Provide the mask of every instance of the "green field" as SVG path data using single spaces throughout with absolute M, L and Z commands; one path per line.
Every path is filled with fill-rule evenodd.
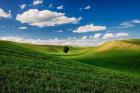
M 0 93 L 140 93 L 140 40 L 118 40 L 109 42 L 97 47 L 69 47 L 70 49 L 69 53 L 65 54 L 63 51 L 64 46 L 56 46 L 38 45 L 24 44 L 5 41 L 0 41 Z

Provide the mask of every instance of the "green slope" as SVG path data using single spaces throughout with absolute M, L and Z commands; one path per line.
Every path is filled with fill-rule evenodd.
M 91 48 L 86 51 L 86 48 L 85 50 L 86 52 L 82 54 L 78 54 L 77 57 L 74 53 L 74 55 L 67 55 L 61 57 L 68 59 L 77 60 L 77 61 L 86 63 L 98 66 L 103 67 L 114 69 L 116 69 L 122 71 L 126 71 L 128 72 L 140 74 L 140 40 L 115 40 L 117 41 L 112 41 L 104 44 L 100 46 L 93 48 Z
M 52 55 L 43 52 L 34 50 L 34 48 L 29 48 L 27 44 L 21 44 L 10 42 L 0 41 L 0 92 L 3 93 L 56 93 L 107 93 L 139 93 L 140 91 L 140 77 L 125 73 L 111 70 L 104 68 L 93 66 L 86 64 L 81 63 L 70 60 L 63 59 L 51 54 Z
M 109 42 L 97 47 L 71 47 L 70 45 L 70 50 L 68 54 L 63 53 L 63 50 L 64 46 L 60 46 L 42 45 L 38 45 L 26 44 L 22 44 L 14 43 L 17 45 L 22 47 L 31 49 L 42 53 L 61 57 L 69 60 L 73 60 L 85 63 L 90 64 L 97 66 L 108 68 L 112 69 L 117 70 L 134 73 L 135 74 L 140 74 L 140 54 L 140 40 L 138 39 L 135 39 L 131 40 L 118 40 Z

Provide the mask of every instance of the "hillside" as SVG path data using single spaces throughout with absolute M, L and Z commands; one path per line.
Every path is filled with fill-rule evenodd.
M 139 74 L 140 72 L 140 44 L 140 40 L 118 40 L 114 41 L 111 41 L 104 44 L 100 46 L 88 49 L 85 49 L 85 52 L 81 54 L 78 54 L 78 56 L 75 56 L 75 54 L 71 55 L 60 56 L 67 59 L 76 60 L 80 62 L 81 62 L 98 66 L 103 67 L 114 69 L 116 69 L 122 71 L 127 71 L 132 73 L 136 73 Z
M 55 55 L 55 52 L 49 52 L 51 51 L 49 46 L 43 46 L 43 47 L 42 50 L 38 50 L 41 46 L 32 45 L 28 44 L 22 44 L 5 41 L 0 41 L 0 87 L 1 93 L 34 93 L 47 93 L 45 92 L 52 93 L 99 93 L 139 93 L 140 91 L 140 78 L 139 76 L 123 72 L 112 70 L 105 68 L 91 65 L 78 62 L 76 60 L 83 62 L 84 62 L 84 58 L 86 58 L 87 55 L 90 60 L 93 60 L 91 55 L 91 58 L 89 55 L 94 54 L 95 52 L 90 51 L 89 54 L 88 53 L 82 54 L 88 50 L 96 50 L 96 52 L 96 53 L 100 53 L 100 51 L 98 52 L 104 45 L 101 46 L 96 49 L 97 48 L 80 48 L 83 50 L 75 52 L 70 52 L 70 55 L 61 53 L 61 49 L 55 46 L 54 46 L 53 50 L 56 47 L 58 52 Z M 71 58 L 63 59 L 64 55 L 73 58 L 74 60 L 69 59 Z M 73 47 L 73 51 L 77 49 L 81 49 L 77 47 Z M 77 57 L 74 58 L 73 55 L 76 55 L 77 52 Z M 80 56 L 84 57 L 83 59 L 79 59 L 81 58 Z M 50 50 L 47 52 L 48 48 Z

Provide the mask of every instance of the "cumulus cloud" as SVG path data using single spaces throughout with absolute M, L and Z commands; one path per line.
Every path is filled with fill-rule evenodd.
M 23 9 L 26 7 L 26 4 L 23 4 L 19 6 L 22 10 Z
M 0 8 L 0 18 L 11 18 L 11 11 L 8 12 L 10 13 L 5 12 L 4 10 Z
M 90 7 L 89 5 L 84 8 L 86 10 L 87 10 L 91 9 L 91 5 Z
M 58 6 L 57 9 L 59 9 L 59 10 L 64 8 L 64 6 L 62 5 L 60 6 Z
M 73 37 L 68 37 L 69 40 L 73 39 L 71 38 Z
M 140 24 L 140 20 L 138 19 L 133 19 L 135 20 L 126 21 L 121 23 L 120 25 L 124 28 L 128 28 L 133 27 L 138 24 Z
M 53 6 L 53 4 L 49 4 L 49 8 L 52 8 Z
M 24 30 L 28 28 L 26 27 L 19 27 L 20 30 Z
M 139 24 L 140 24 L 140 19 L 135 19 L 131 21 L 134 23 Z
M 113 33 L 107 33 L 101 38 L 106 39 L 110 39 L 114 37 Z
M 61 33 L 64 31 L 62 30 L 57 30 L 59 31 L 55 31 Z
M 92 39 L 88 39 L 87 36 L 83 36 L 85 37 L 82 39 L 78 39 L 75 37 L 70 37 L 67 39 L 59 39 L 57 38 L 45 40 L 41 39 L 34 39 L 24 38 L 16 36 L 7 36 L 3 37 L 0 37 L 0 40 L 12 41 L 20 43 L 27 43 L 41 45 L 62 45 L 77 46 L 97 46 L 109 41 L 113 40 L 115 39 L 95 39 L 97 40 Z M 109 37 L 109 32 L 108 35 Z
M 121 32 L 117 33 L 109 33 L 103 34 L 105 35 L 101 38 L 105 39 L 109 39 L 116 38 L 116 39 L 120 37 L 125 37 L 129 36 L 129 34 L 125 32 Z
M 92 24 L 88 24 L 90 25 L 81 26 L 79 27 L 75 30 L 72 32 L 81 33 L 90 32 L 94 32 L 104 30 L 108 29 L 107 28 L 106 26 L 96 26 Z
M 65 16 L 65 14 L 63 13 L 54 12 L 49 10 L 44 10 L 40 11 L 37 9 L 28 9 L 30 10 L 23 12 L 25 13 L 19 14 L 17 15 L 16 20 L 20 21 L 22 23 L 28 23 L 29 25 L 41 27 L 49 26 L 53 26 L 67 24 L 69 23 L 74 24 L 78 23 L 81 19 L 80 18 L 70 17 Z
M 46 40 L 38 39 L 30 39 L 19 37 L 10 36 L 6 36 L 4 37 L 0 37 L 0 40 L 12 41 L 20 43 L 27 43 L 41 45 L 62 45 L 77 46 L 94 46 L 98 45 L 99 42 L 96 40 L 96 41 L 84 39 L 83 40 L 81 39 L 76 39 L 76 37 L 74 37 L 71 39 L 65 39 L 59 40 L 58 38 Z
M 34 5 L 42 4 L 43 2 L 43 0 L 34 0 L 33 2 L 33 6 Z
M 86 36 L 84 36 L 80 38 L 83 40 L 89 38 Z
M 97 39 L 101 37 L 103 35 L 100 33 L 98 33 L 94 35 L 93 38 L 93 39 Z
M 76 40 L 78 38 L 74 37 L 72 39 Z
M 11 41 L 18 42 L 23 40 L 23 38 L 17 37 L 9 36 L 7 37 L 0 37 L 0 40 L 4 40 Z
M 122 27 L 126 28 L 134 27 L 134 24 L 130 22 L 124 22 L 119 25 L 124 26 Z
M 129 36 L 129 34 L 124 32 L 119 32 L 121 33 L 117 33 L 116 36 L 117 37 L 125 37 Z
M 56 38 L 54 40 L 56 41 L 60 39 Z
M 100 42 L 96 45 L 101 45 L 107 43 L 103 41 L 101 42 Z
M 91 39 L 94 37 L 91 35 L 88 37 Z

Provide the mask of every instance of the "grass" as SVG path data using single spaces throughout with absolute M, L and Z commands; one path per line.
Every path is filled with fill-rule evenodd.
M 71 52 L 67 54 L 63 54 L 60 49 L 64 50 L 62 46 L 56 47 L 58 46 L 41 46 L 26 44 L 22 44 L 4 41 L 0 41 L 0 92 L 3 93 L 139 93 L 140 91 L 140 77 L 139 75 L 135 75 L 131 73 L 126 73 L 126 72 L 122 70 L 111 69 L 106 66 L 95 65 L 93 59 L 96 60 L 93 58 L 95 51 L 94 53 L 95 49 L 97 54 L 101 52 L 96 51 L 106 45 L 104 45 L 96 48 L 75 47 L 71 47 L 72 51 Z M 135 57 L 139 57 L 139 52 L 134 51 L 132 54 L 136 52 Z M 113 68 L 116 66 L 117 68 L 122 63 L 120 62 L 118 64 L 116 63 Z M 113 57 L 119 56 L 116 52 L 119 50 L 116 50 L 115 55 L 114 53 Z M 109 55 L 110 56 L 109 53 L 104 59 L 104 65 L 107 59 L 105 60 Z M 90 61 L 93 65 L 85 64 L 85 63 Z M 127 65 L 127 67 L 134 66 L 133 63 Z M 96 58 L 105 56 L 100 54 L 100 57 L 99 55 L 94 58 Z M 137 67 L 136 71 L 138 69 L 139 63 L 138 62 Z M 88 61 L 84 60 L 87 56 Z M 89 52 L 91 53 L 86 53 L 90 50 L 93 50 Z M 124 62 L 126 66 L 128 62 Z M 124 55 L 128 58 L 129 52 L 128 55 Z M 80 49 L 77 51 L 75 50 Z M 134 58 L 133 56 L 132 59 Z M 120 61 L 119 59 L 117 60 Z
M 113 69 L 127 72 L 134 73 L 140 75 L 140 45 L 140 41 L 138 40 L 127 40 L 121 41 L 117 40 L 119 41 L 113 41 L 109 42 L 97 47 L 93 48 L 85 49 L 85 53 L 81 53 L 77 54 L 77 57 L 75 54 L 65 55 L 61 56 L 60 54 L 59 56 L 64 58 L 67 59 L 75 60 L 81 62 L 97 66 Z

